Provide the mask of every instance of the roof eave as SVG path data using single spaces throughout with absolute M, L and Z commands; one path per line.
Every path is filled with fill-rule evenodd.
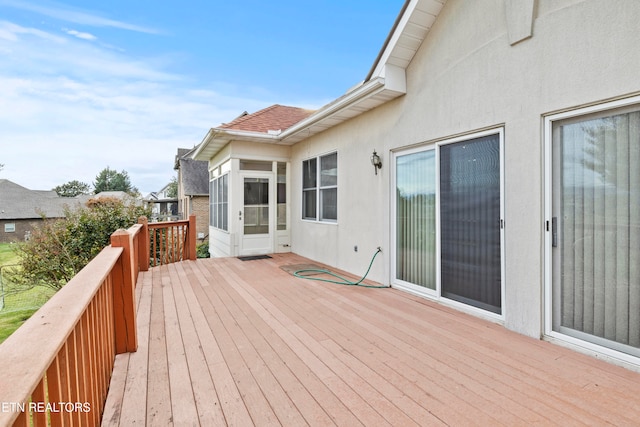
M 201 143 L 193 153 L 191 158 L 198 160 L 209 160 L 214 156 L 232 140 L 237 140 L 262 143 L 275 143 L 279 142 L 280 136 L 275 134 L 268 134 L 260 132 L 245 131 L 221 128 L 211 128 Z
M 407 0 L 403 6 L 391 30 L 365 80 L 384 75 L 386 66 L 390 64 L 406 69 L 413 58 L 419 47 L 426 37 L 445 4 L 447 0 Z
M 292 145 L 302 140 L 359 115 L 406 93 L 406 83 L 404 70 L 396 69 L 389 71 L 387 78 L 375 78 L 363 83 L 355 89 L 323 107 L 315 113 L 284 131 L 280 136 L 284 144 Z

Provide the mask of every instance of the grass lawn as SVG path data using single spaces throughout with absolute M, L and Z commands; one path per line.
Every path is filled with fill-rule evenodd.
M 0 266 L 3 265 L 13 264 L 17 262 L 17 258 L 13 250 L 13 245 L 8 243 L 0 243 Z
M 42 287 L 38 287 L 27 291 L 13 294 L 5 295 L 4 302 L 4 307 L 0 312 L 0 343 L 2 342 L 21 325 L 41 306 L 53 295 L 53 291 Z M 11 244 L 3 243 L 0 246 L 0 265 L 8 265 L 17 263 L 18 260 L 12 249 Z M 8 285 L 4 283 L 5 288 Z

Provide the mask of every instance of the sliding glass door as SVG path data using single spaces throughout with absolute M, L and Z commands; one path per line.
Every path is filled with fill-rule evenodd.
M 548 248 L 551 252 L 551 327 L 554 332 L 636 356 L 640 355 L 640 106 L 626 108 L 548 121 L 552 169 L 551 191 L 552 203 Z
M 497 314 L 502 316 L 502 202 L 501 155 L 502 131 L 492 131 L 396 153 L 395 160 L 395 283 L 399 287 L 432 296 L 445 298 Z

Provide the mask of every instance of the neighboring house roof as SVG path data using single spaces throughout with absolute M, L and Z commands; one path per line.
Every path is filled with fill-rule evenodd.
M 167 193 L 170 183 L 167 183 L 160 191 L 148 193 L 150 194 L 142 200 L 151 203 L 155 203 L 176 202 L 178 198 L 171 198 L 167 197 Z
M 180 168 L 182 172 L 182 182 L 184 195 L 191 196 L 204 195 L 208 195 L 209 174 L 207 162 L 189 159 L 180 159 Z
M 159 200 L 159 196 L 158 192 L 150 192 L 144 199 L 144 200 L 149 201 L 155 201 Z
M 47 218 L 61 218 L 65 217 L 65 209 L 83 206 L 91 199 L 105 197 L 116 198 L 125 201 L 134 199 L 128 193 L 121 191 L 106 191 L 96 194 L 84 195 L 80 195 L 76 197 L 61 197 L 54 191 L 31 190 L 5 179 L 0 179 L 0 220 L 25 219 L 39 219 L 43 215 Z
M 0 219 L 4 220 L 21 219 L 39 219 L 43 215 L 48 218 L 60 218 L 65 216 L 64 213 L 65 207 L 72 207 L 81 203 L 81 200 L 77 198 L 64 198 L 56 195 L 52 196 L 50 191 L 37 191 L 28 189 L 13 182 L 5 179 L 0 179 Z
M 216 154 L 229 142 L 233 140 L 292 145 L 305 139 L 381 105 L 406 93 L 406 69 L 437 18 L 447 0 L 406 0 L 379 54 L 364 81 L 352 88 L 347 93 L 278 133 L 257 133 L 241 129 L 220 127 L 211 129 L 198 147 L 192 158 L 199 160 L 208 160 Z
M 180 170 L 179 178 L 180 182 L 178 184 L 182 186 L 183 195 L 188 196 L 209 196 L 209 190 L 208 188 L 209 180 L 208 161 L 193 160 L 191 156 L 197 147 L 191 149 L 187 149 L 179 148 L 176 156 L 176 160 L 174 170 Z
M 30 190 L 32 191 L 43 196 L 48 197 L 56 198 L 60 197 L 55 190 Z

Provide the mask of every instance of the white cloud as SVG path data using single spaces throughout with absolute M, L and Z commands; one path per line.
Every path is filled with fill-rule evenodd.
M 53 3 L 49 7 L 45 6 L 32 4 L 26 1 L 6 0 L 0 0 L 0 6 L 6 6 L 27 11 L 32 12 L 67 22 L 83 25 L 98 27 L 108 27 L 144 33 L 157 34 L 160 32 L 155 29 L 127 23 L 103 17 L 97 14 L 75 9 L 72 9 L 67 6 Z
M 166 58 L 132 58 L 124 54 L 82 42 L 74 37 L 65 37 L 7 22 L 0 22 L 0 144 L 3 148 L 0 163 L 5 165 L 0 176 L 32 189 L 49 189 L 74 179 L 90 183 L 104 167 L 128 171 L 134 185 L 144 192 L 160 190 L 174 174 L 173 161 L 178 147 L 190 148 L 199 143 L 210 128 L 235 117 L 244 110 L 254 111 L 270 104 L 250 96 L 235 96 L 231 86 L 226 86 L 224 95 L 209 84 L 194 85 L 185 77 L 154 66 L 166 62 Z
M 62 37 L 58 36 L 33 28 L 24 27 L 4 20 L 0 20 L 0 40 L 11 42 L 15 42 L 19 40 L 20 36 L 34 36 L 38 38 L 60 43 L 65 41 Z
M 66 33 L 80 39 L 86 40 L 93 41 L 97 39 L 97 37 L 92 34 L 84 32 L 82 32 L 74 30 L 65 30 Z

